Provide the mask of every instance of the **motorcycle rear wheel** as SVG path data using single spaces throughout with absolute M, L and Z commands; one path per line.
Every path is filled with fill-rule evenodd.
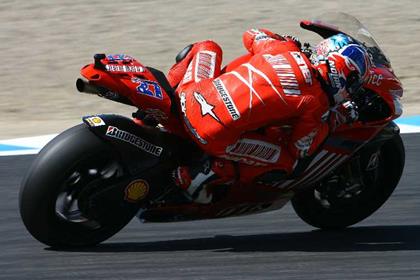
M 113 212 L 107 217 L 107 212 L 97 214 L 93 219 L 89 213 L 85 213 L 90 206 L 89 195 L 96 190 L 92 185 L 99 189 L 104 180 L 110 180 L 112 176 L 122 176 L 123 168 L 118 162 L 110 147 L 93 134 L 85 124 L 81 124 L 62 133 L 45 146 L 35 160 L 22 184 L 19 199 L 20 213 L 24 224 L 32 236 L 44 244 L 54 247 L 72 247 L 93 246 L 109 238 L 121 230 L 134 216 L 140 207 L 136 205 L 109 205 Z M 116 182 L 120 178 L 113 178 Z M 92 190 L 87 190 L 89 185 Z
M 376 179 L 368 178 L 367 166 L 362 166 L 363 174 L 358 175 L 365 176 L 364 181 L 370 182 L 362 188 L 353 192 L 353 196 L 349 194 L 343 195 L 342 186 L 338 186 L 334 191 L 335 195 L 340 193 L 341 197 L 335 196 L 331 191 L 328 195 L 324 195 L 324 199 L 320 198 L 320 192 L 322 192 L 321 184 L 304 190 L 297 193 L 292 200 L 292 206 L 299 217 L 308 224 L 321 229 L 338 229 L 347 227 L 357 223 L 370 216 L 384 204 L 397 186 L 403 171 L 405 160 L 405 153 L 403 143 L 400 135 L 397 135 L 385 143 L 378 149 L 372 151 L 372 149 L 363 149 L 356 155 L 366 159 L 370 157 L 375 153 L 380 156 L 377 160 L 378 167 Z M 332 178 L 331 177 L 323 180 L 323 182 Z M 344 166 L 341 170 L 345 170 Z

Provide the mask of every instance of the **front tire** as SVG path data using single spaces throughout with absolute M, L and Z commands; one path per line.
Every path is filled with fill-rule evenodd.
M 66 131 L 55 138 L 46 146 L 42 150 L 35 160 L 22 184 L 19 199 L 20 212 L 24 224 L 31 235 L 41 242 L 49 246 L 62 247 L 93 246 L 109 238 L 122 229 L 132 218 L 138 210 L 138 205 L 126 205 L 122 203 L 115 205 L 109 205 L 113 210 L 112 215 L 106 211 L 92 215 L 87 209 L 91 207 L 89 197 L 104 180 L 122 180 L 123 167 L 119 163 L 111 148 L 91 132 L 85 124 L 81 124 Z M 101 177 L 97 174 L 106 174 Z
M 351 162 L 347 164 L 338 171 L 339 174 L 335 174 L 335 179 L 331 176 L 313 188 L 306 189 L 296 194 L 292 200 L 292 204 L 295 211 L 300 218 L 308 224 L 321 229 L 337 229 L 347 227 L 363 220 L 368 217 L 381 207 L 390 196 L 398 184 L 403 171 L 405 160 L 405 153 L 403 144 L 400 134 L 396 136 L 384 143 L 381 147 L 374 149 L 370 148 L 364 149 L 354 156 L 355 160 L 361 160 L 355 163 L 360 165 L 361 174 L 357 174 L 365 185 L 358 189 L 354 188 L 347 194 L 344 185 L 345 181 L 337 179 L 350 167 Z M 366 171 L 370 168 L 367 164 L 372 164 L 370 160 L 375 153 L 380 157 L 376 159 L 378 165 L 376 170 Z M 331 186 L 333 179 L 338 182 Z

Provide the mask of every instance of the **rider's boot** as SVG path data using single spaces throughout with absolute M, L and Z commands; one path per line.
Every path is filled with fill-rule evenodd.
M 229 161 L 217 159 L 207 159 L 202 162 L 192 166 L 181 166 L 174 170 L 173 176 L 176 184 L 186 192 L 194 203 L 207 204 L 213 202 L 214 198 L 212 187 L 217 187 L 217 185 L 226 185 L 235 180 L 235 169 L 233 163 Z
M 172 66 L 167 75 L 168 82 L 170 83 L 171 87 L 176 88 L 179 83 L 180 83 L 186 72 L 190 62 L 195 54 L 195 52 L 191 52 L 195 44 L 191 44 L 187 46 L 176 56 L 176 63 Z

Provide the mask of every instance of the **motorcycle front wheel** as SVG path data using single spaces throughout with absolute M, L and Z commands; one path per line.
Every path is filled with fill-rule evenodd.
M 67 130 L 55 138 L 41 150 L 31 167 L 22 184 L 19 197 L 19 204 L 20 212 L 24 225 L 33 237 L 46 245 L 56 247 L 70 247 L 93 246 L 109 238 L 121 230 L 134 216 L 138 210 L 139 205 L 123 203 L 117 200 L 102 204 L 91 200 L 92 196 L 111 184 L 117 184 L 124 181 L 125 170 L 112 150 L 108 145 L 93 134 L 84 123 Z
M 303 190 L 299 192 L 293 197 L 292 202 L 293 207 L 298 216 L 308 224 L 321 229 L 340 229 L 357 223 L 368 217 L 381 207 L 388 199 L 398 184 L 403 171 L 405 160 L 405 153 L 403 143 L 400 135 L 397 135 L 379 147 L 372 147 L 363 149 L 356 154 L 349 162 L 315 186 Z

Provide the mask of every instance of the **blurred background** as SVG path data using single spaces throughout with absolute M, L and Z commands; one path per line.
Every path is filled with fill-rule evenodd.
M 278 33 L 298 36 L 301 40 L 315 43 L 321 39 L 313 33 L 299 29 L 300 19 L 311 19 L 324 12 L 331 11 L 344 11 L 356 17 L 367 26 L 390 59 L 397 75 L 402 80 L 405 90 L 403 102 L 406 115 L 420 114 L 420 93 L 418 89 L 420 73 L 420 3 L 416 0 L 404 0 L 400 1 L 380 0 L 327 1 L 323 0 L 308 1 L 250 0 L 233 1 L 161 0 L 142 1 L 74 0 L 64 1 L 42 0 L 29 1 L 19 0 L 14 1 L 0 0 L 0 57 L 2 65 L 0 79 L 0 139 L 56 133 L 81 122 L 81 116 L 99 113 L 117 113 L 129 116 L 135 109 L 93 96 L 78 93 L 75 87 L 75 81 L 79 76 L 80 68 L 91 61 L 94 53 L 123 53 L 131 55 L 143 63 L 166 72 L 174 62 L 174 57 L 183 47 L 192 42 L 207 39 L 216 40 L 224 49 L 224 63 L 245 52 L 241 40 L 243 32 L 252 27 L 264 27 Z

